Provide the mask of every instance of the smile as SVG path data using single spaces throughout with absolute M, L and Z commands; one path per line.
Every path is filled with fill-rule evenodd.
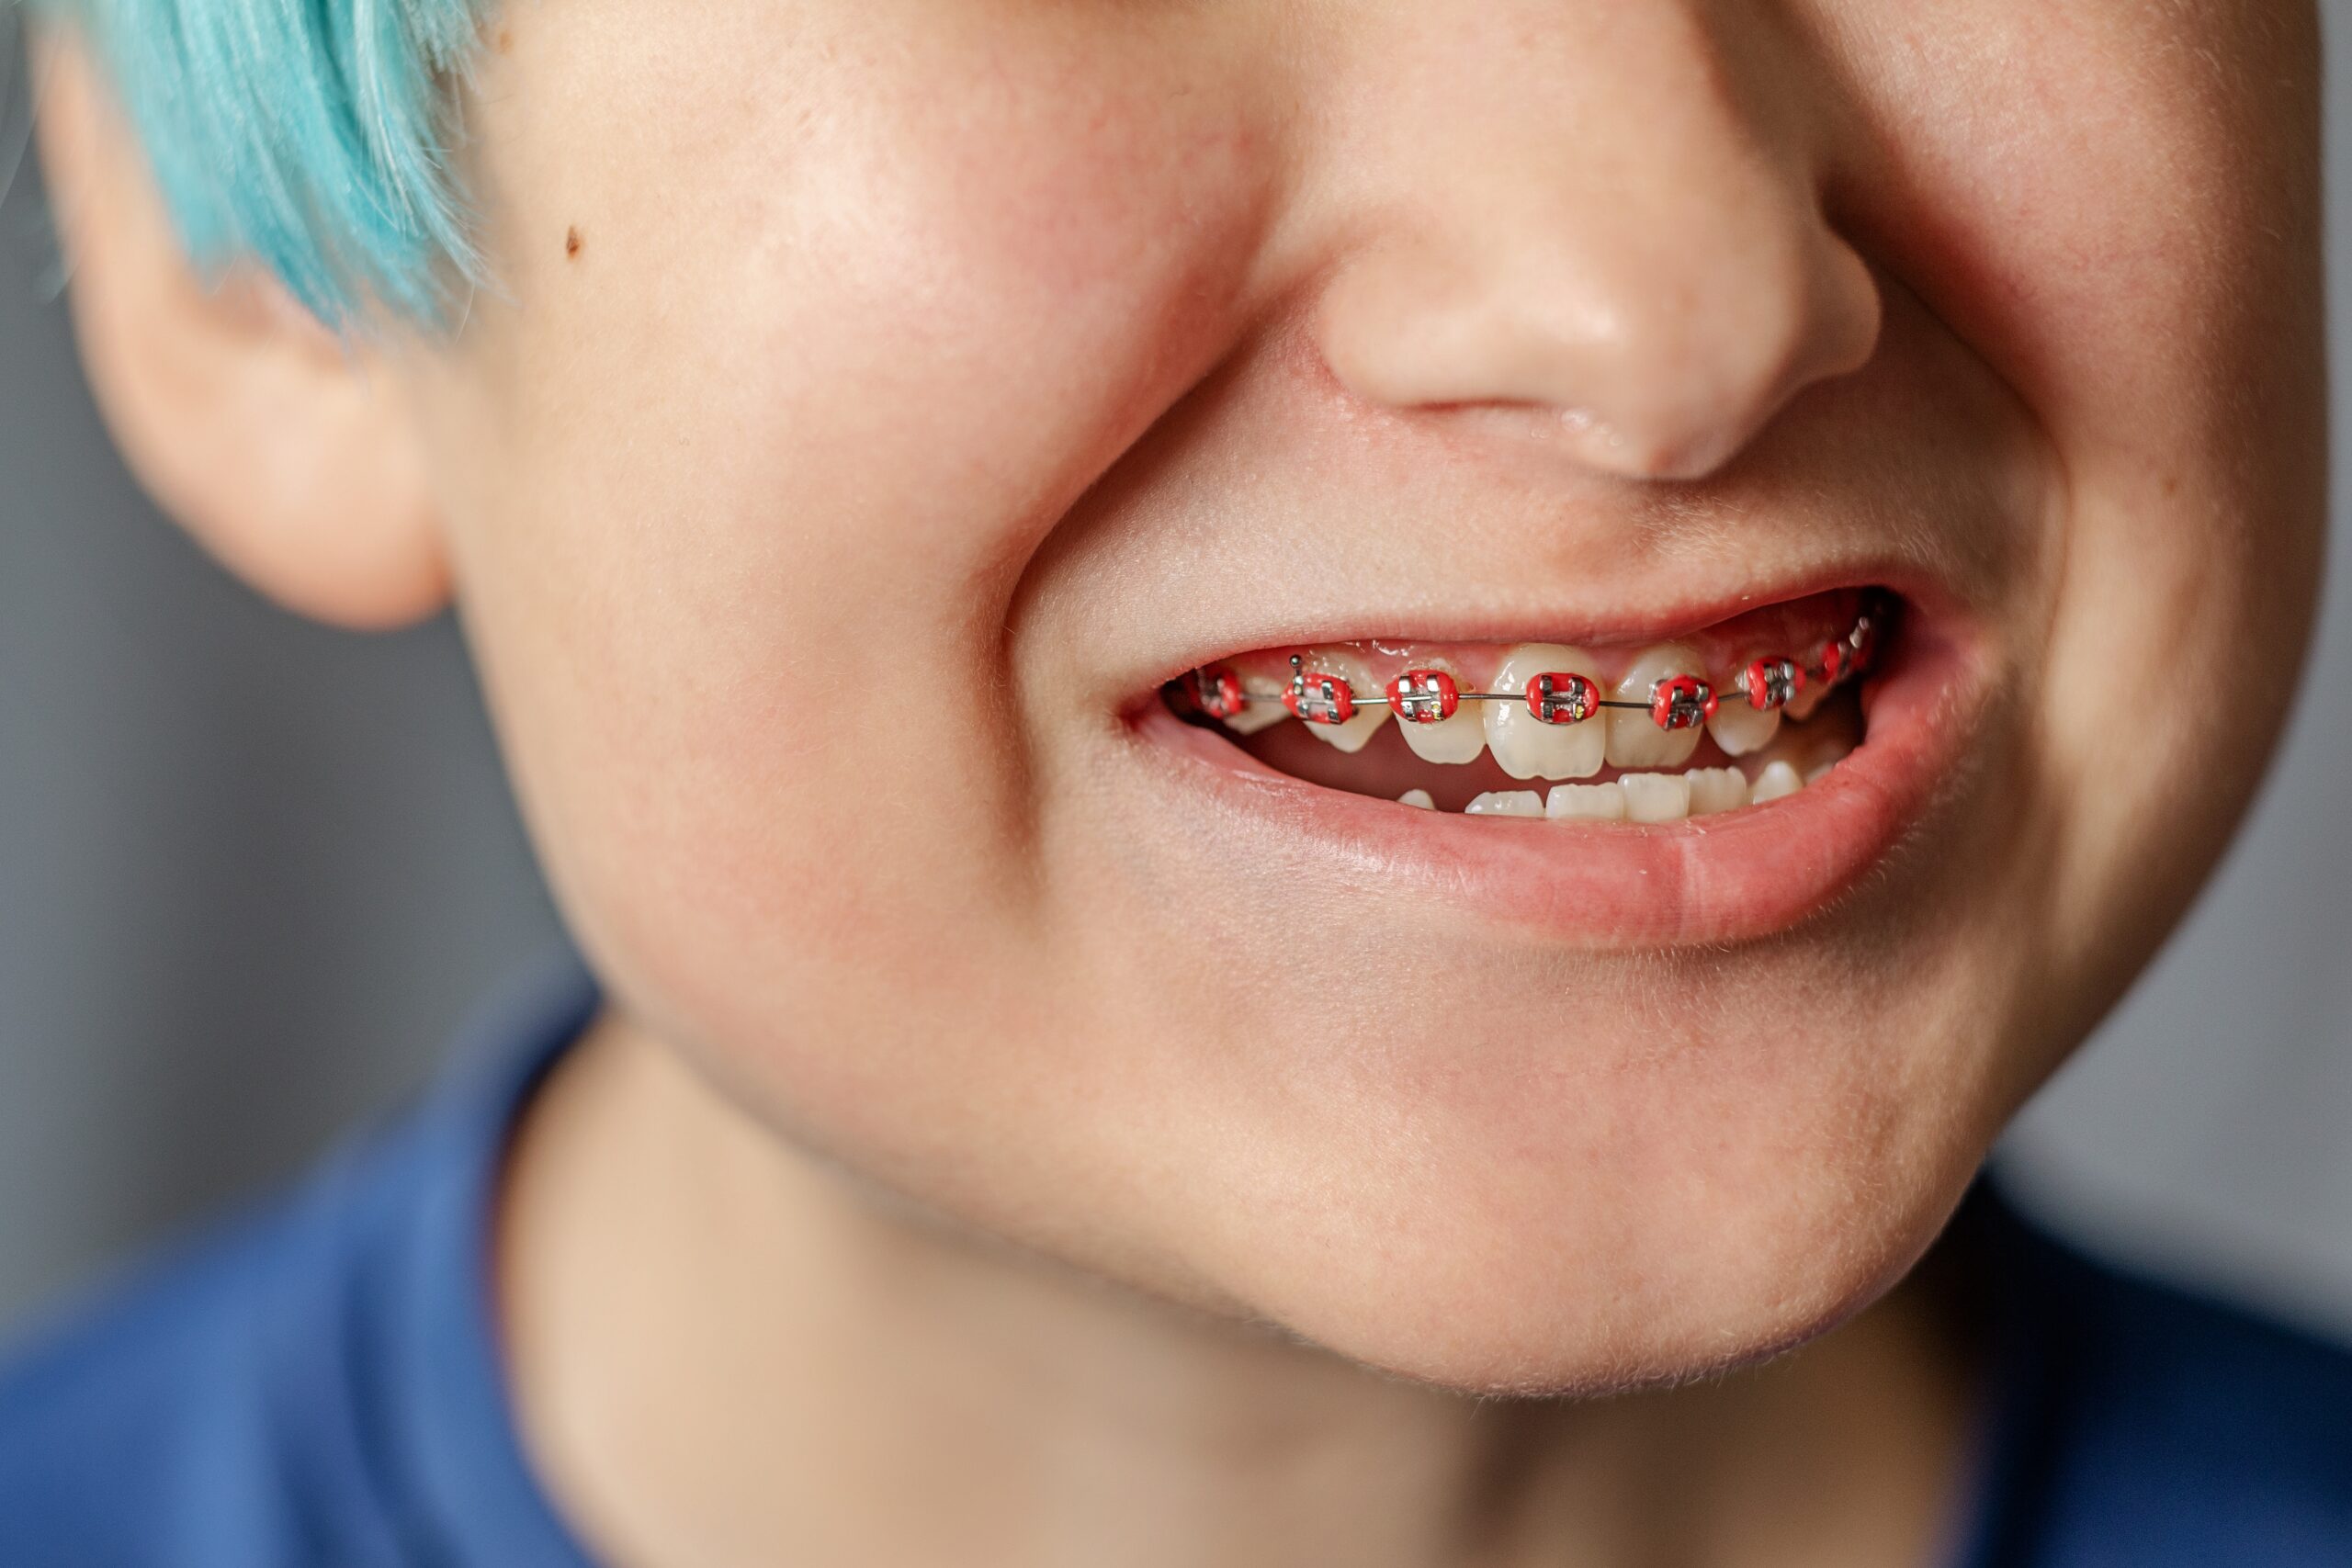
M 1410 780 L 1392 796 L 1401 805 L 1474 815 L 1657 823 L 1736 810 L 1793 795 L 1851 751 L 1861 738 L 1856 689 L 1876 658 L 1893 605 L 1880 595 L 1829 594 L 1803 609 L 1838 628 L 1805 639 L 1793 653 L 1763 645 L 1803 626 L 1785 611 L 1712 633 L 1701 647 L 1677 641 L 1609 654 L 1555 643 L 1431 649 L 1377 644 L 1258 654 L 1197 670 L 1167 689 L 1174 711 L 1219 722 L 1240 738 L 1254 738 L 1290 719 L 1335 755 L 1321 758 L 1288 736 L 1250 745 L 1253 754 L 1285 772 L 1355 794 L 1384 795 L 1401 778 Z M 1244 673 L 1286 660 L 1290 678 L 1277 688 Z M 1493 786 L 1497 772 L 1512 781 L 1553 782 L 1551 791 Z M 1784 715 L 1802 728 L 1782 735 Z
M 1580 941 L 1640 944 L 1739 941 L 1776 932 L 1836 901 L 1917 823 L 1962 755 L 1973 665 L 1958 641 L 1888 589 L 1856 587 L 1824 591 L 1659 637 L 1612 645 L 1542 642 L 1421 642 L 1375 637 L 1250 650 L 1209 661 L 1168 682 L 1136 715 L 1136 731 L 1182 760 L 1178 782 L 1207 791 L 1218 833 L 1245 853 L 1269 850 L 1295 876 L 1380 874 L 1390 898 L 1414 883 Z

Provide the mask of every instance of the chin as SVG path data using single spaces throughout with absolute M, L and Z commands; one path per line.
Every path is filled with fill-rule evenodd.
M 1770 1357 L 1827 1331 L 1878 1300 L 1918 1260 L 1949 1219 L 1976 1167 L 1963 1151 L 1940 1160 L 1885 1164 L 1849 1157 L 1791 1158 L 1751 1144 L 1640 1170 L 1531 1170 L 1478 1181 L 1431 1174 L 1413 1182 L 1366 1182 L 1353 1198 L 1308 1222 L 1269 1204 L 1236 1240 L 1225 1288 L 1252 1314 L 1351 1361 L 1414 1382 L 1485 1396 L 1595 1395 L 1685 1381 Z

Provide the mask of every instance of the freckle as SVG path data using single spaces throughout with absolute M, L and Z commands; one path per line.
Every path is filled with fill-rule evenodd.
M 494 44 L 497 52 L 503 54 L 511 51 L 513 40 L 511 30 L 503 28 L 496 34 Z
M 582 246 L 582 240 L 576 226 L 568 228 L 565 239 L 564 248 L 567 257 L 576 257 Z

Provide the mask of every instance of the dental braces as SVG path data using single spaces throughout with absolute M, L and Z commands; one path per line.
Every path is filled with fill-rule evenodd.
M 1359 695 L 1346 677 L 1306 668 L 1302 655 L 1293 654 L 1291 681 L 1279 692 L 1250 691 L 1227 665 L 1210 665 L 1194 671 L 1190 696 L 1202 714 L 1221 720 L 1235 716 L 1250 705 L 1279 703 L 1302 722 L 1335 727 L 1348 723 L 1360 709 L 1389 707 L 1403 723 L 1433 724 L 1453 717 L 1464 702 L 1523 703 L 1539 721 L 1559 727 L 1583 722 L 1610 710 L 1645 712 L 1662 730 L 1692 729 L 1716 715 L 1722 699 L 1705 678 L 1680 672 L 1657 679 L 1642 701 L 1604 697 L 1597 680 L 1579 671 L 1539 671 L 1519 691 L 1464 691 L 1450 671 L 1430 668 L 1408 669 L 1389 682 L 1384 695 Z M 1882 614 L 1866 607 L 1847 633 L 1826 639 L 1805 656 L 1770 655 L 1752 660 L 1736 676 L 1736 693 L 1758 711 L 1780 710 L 1811 685 L 1831 686 L 1866 672 L 1874 663 L 1880 648 Z

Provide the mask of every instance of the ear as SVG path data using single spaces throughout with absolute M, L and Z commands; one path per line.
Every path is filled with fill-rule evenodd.
M 326 329 L 258 269 L 240 266 L 217 282 L 202 277 L 187 259 L 129 123 L 104 91 L 79 39 L 61 31 L 37 40 L 42 155 L 70 277 L 69 299 L 85 363 L 102 411 L 131 468 L 153 496 L 220 560 L 274 600 L 317 618 L 356 627 L 395 626 L 430 615 L 448 600 L 448 569 L 418 429 L 390 364 Z

